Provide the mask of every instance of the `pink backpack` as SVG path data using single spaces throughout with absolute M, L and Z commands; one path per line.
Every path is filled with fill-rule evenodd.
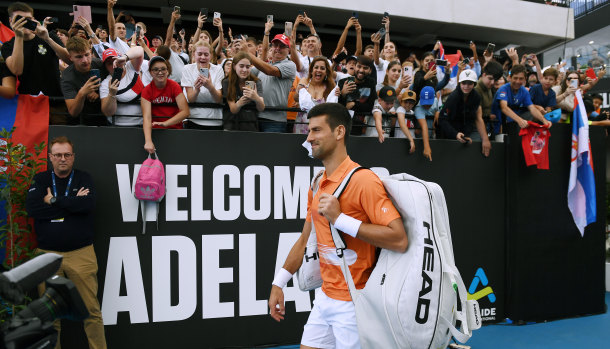
M 158 221 L 159 203 L 164 197 L 166 189 L 165 186 L 165 174 L 164 167 L 155 151 L 155 159 L 152 159 L 150 153 L 148 157 L 142 164 L 136 180 L 134 191 L 134 195 L 140 202 L 143 225 L 143 234 L 145 233 L 146 227 L 146 214 L 145 209 L 146 205 L 145 201 L 152 201 L 157 203 L 157 217 L 156 219 L 158 231 Z

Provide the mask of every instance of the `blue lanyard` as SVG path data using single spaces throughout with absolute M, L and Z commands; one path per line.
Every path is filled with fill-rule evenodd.
M 57 196 L 57 192 L 55 174 L 53 170 L 51 173 L 52 177 L 53 193 L 56 198 Z M 69 189 L 71 185 L 72 180 L 74 175 L 74 171 L 72 171 L 66 188 L 64 197 L 65 196 L 67 197 L 69 193 Z

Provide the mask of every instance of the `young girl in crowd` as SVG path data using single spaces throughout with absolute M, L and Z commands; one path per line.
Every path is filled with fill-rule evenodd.
M 232 58 L 228 58 L 227 60 L 226 58 L 222 64 L 222 66 L 224 74 L 224 78 L 228 77 L 231 71 L 232 67 Z
M 205 41 L 200 41 L 195 44 L 194 53 L 194 63 L 185 66 L 182 73 L 181 81 L 181 85 L 185 88 L 187 100 L 191 103 L 222 103 L 222 95 L 221 91 L 224 73 L 221 67 L 210 63 L 213 56 L 211 47 L 209 43 Z M 192 108 L 190 114 L 191 118 L 187 121 L 185 126 L 190 129 L 222 130 L 222 112 L 220 108 Z
M 405 76 L 402 74 L 403 70 L 402 66 L 399 61 L 394 61 L 389 63 L 386 72 L 386 74 L 382 82 L 382 83 L 377 84 L 376 89 L 378 91 L 384 86 L 390 86 L 394 88 L 399 95 L 403 90 L 408 88 L 411 84 L 412 80 L 410 76 Z
M 234 56 L 229 76 L 222 81 L 222 89 L 224 97 L 226 98 L 229 109 L 224 111 L 224 130 L 258 131 L 257 117 L 259 112 L 264 110 L 265 106 L 262 96 L 263 91 L 262 82 L 255 76 L 251 72 L 251 61 L 247 52 L 241 51 Z M 248 87 L 253 81 L 255 88 Z M 247 105 L 252 108 L 243 109 Z
M 182 121 L 188 117 L 190 112 L 187 101 L 179 84 L 167 77 L 171 74 L 171 65 L 163 58 L 159 56 L 153 56 L 149 62 L 149 71 L 153 79 L 151 83 L 144 88 L 141 97 L 141 104 L 143 120 L 143 129 L 145 140 L 144 149 L 150 153 L 154 153 L 156 149 L 152 140 L 152 128 L 169 128 L 182 129 Z M 162 104 L 173 104 L 174 102 L 178 105 L 159 105 Z M 153 121 L 152 115 L 159 117 Z
M 330 66 L 326 57 L 318 56 L 310 63 L 308 76 L 301 79 L 297 87 L 297 92 L 294 96 L 303 112 L 298 113 L 293 133 L 304 134 L 308 133 L 308 127 L 307 112 L 316 105 L 325 102 L 337 102 L 338 97 L 334 91 L 336 85 L 332 75 Z
M 430 86 L 434 88 L 437 86 L 438 82 L 436 75 L 437 73 L 436 66 L 434 62 L 435 57 L 433 52 L 426 52 L 422 57 L 421 61 L 422 65 L 420 70 L 417 71 L 414 75 L 414 80 L 412 89 L 419 97 L 422 89 L 426 86 Z

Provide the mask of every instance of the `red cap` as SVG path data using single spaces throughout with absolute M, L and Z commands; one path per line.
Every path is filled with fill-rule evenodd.
M 275 40 L 279 41 L 285 45 L 289 47 L 290 47 L 290 38 L 287 36 L 283 34 L 277 34 L 273 39 L 271 42 L 273 43 Z
M 113 48 L 109 48 L 103 51 L 102 60 L 104 63 L 108 58 L 113 57 L 119 57 L 119 56 L 118 52 L 114 49 Z

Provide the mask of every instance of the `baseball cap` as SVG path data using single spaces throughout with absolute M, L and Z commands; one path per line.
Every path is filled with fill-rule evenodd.
M 464 81 L 470 81 L 476 83 L 477 81 L 477 77 L 476 73 L 473 70 L 467 69 L 463 71 L 462 71 L 459 76 L 459 81 L 460 83 Z
M 109 48 L 105 50 L 104 49 L 102 56 L 102 61 L 105 62 L 108 58 L 115 57 L 119 57 L 119 56 L 118 52 L 114 49 L 113 48 Z
M 163 37 L 159 36 L 161 35 L 157 35 L 152 38 L 154 39 L 158 39 L 162 41 L 162 42 L 164 41 Z
M 379 90 L 378 94 L 379 98 L 380 98 L 386 102 L 394 102 L 396 99 L 396 92 L 394 88 L 390 86 L 384 86 Z
M 353 55 L 349 56 L 346 59 L 346 63 L 353 60 L 354 61 L 358 61 L 358 57 L 357 57 Z
M 279 41 L 283 44 L 289 47 L 290 47 L 290 38 L 283 34 L 277 34 L 273 39 L 271 42 L 273 43 L 275 41 Z
M 415 92 L 411 90 L 404 90 L 400 95 L 399 99 L 400 101 L 411 100 L 415 102 L 416 100 L 416 96 L 417 96 Z
M 435 95 L 434 88 L 430 86 L 426 86 L 421 90 L 420 95 L 420 104 L 423 105 L 431 105 L 434 103 Z
M 156 62 L 161 61 L 166 62 L 166 61 L 163 57 L 159 56 L 153 56 L 149 61 L 149 67 L 153 67 L 151 66 Z

